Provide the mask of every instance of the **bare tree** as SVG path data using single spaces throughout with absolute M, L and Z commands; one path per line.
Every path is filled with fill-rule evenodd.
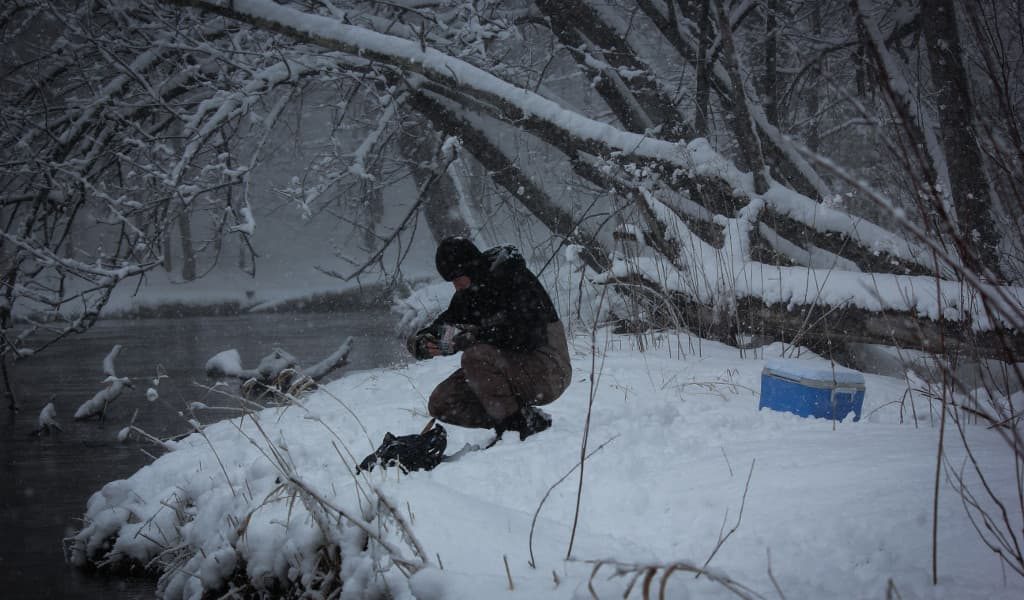
M 38 348 L 91 325 L 113 286 L 166 260 L 164 239 L 186 213 L 196 222 L 223 223 L 221 235 L 246 236 L 252 229 L 250 180 L 270 139 L 284 127 L 282 113 L 332 132 L 330 145 L 280 194 L 314 218 L 353 219 L 345 204 L 351 198 L 371 207 L 382 202 L 381 190 L 429 164 L 424 149 L 454 135 L 465 159 L 481 166 L 507 205 L 517 207 L 554 236 L 556 245 L 578 244 L 605 282 L 647 285 L 723 336 L 753 329 L 809 343 L 873 340 L 932 350 L 941 340 L 1007 359 L 1019 354 L 1023 340 L 1013 313 L 1018 289 L 981 280 L 972 292 L 1008 299 L 988 314 L 963 305 L 939 318 L 921 315 L 919 291 L 888 299 L 884 309 L 830 296 L 812 284 L 795 297 L 764 285 L 771 273 L 825 282 L 836 271 L 855 285 L 916 290 L 938 274 L 942 298 L 960 297 L 963 281 L 955 268 L 976 254 L 986 266 L 993 250 L 985 225 L 995 204 L 963 203 L 973 192 L 948 194 L 934 183 L 962 179 L 940 160 L 942 134 L 956 124 L 913 95 L 892 88 L 884 103 L 855 93 L 866 42 L 876 72 L 900 72 L 908 86 L 930 91 L 934 77 L 905 73 L 908 52 L 931 56 L 929 46 L 908 34 L 927 21 L 937 39 L 950 34 L 939 22 L 890 12 L 885 2 L 621 3 L 473 2 L 410 6 L 381 3 L 155 0 L 129 5 L 112 1 L 80 6 L 42 0 L 24 0 L 6 13 L 4 89 L 3 236 L 6 356 L 28 355 L 33 332 L 55 332 Z M 609 260 L 611 214 L 634 220 L 668 270 L 630 271 Z M 833 191 L 858 189 L 849 180 L 865 180 L 897 209 L 917 211 L 912 223 L 950 223 L 930 239 L 916 239 L 897 224 L 866 219 L 885 212 L 861 193 L 859 204 L 839 202 Z M 360 221 L 368 246 L 402 238 L 378 232 L 374 208 Z M 455 213 L 432 200 L 419 206 L 436 225 Z M 883 163 L 881 167 L 848 154 L 850 137 Z M 540 162 L 509 143 L 526 140 L 552 159 Z M 775 46 L 776 64 L 761 61 L 766 25 Z M 790 100 L 803 89 L 820 90 L 821 105 Z M 596 209 L 581 210 L 574 188 L 595 194 Z M 930 197 L 894 184 L 931 181 Z M 33 316 L 19 329 L 10 318 L 14 309 Z M 752 81 L 771 82 L 763 104 Z M 909 128 L 887 126 L 890 110 Z M 955 263 L 936 259 L 932 241 Z M 691 139 L 693 120 L 708 140 Z M 827 56 L 852 58 L 832 61 L 828 71 L 819 67 Z M 1007 347 L 986 343 L 994 335 L 1004 336 Z M 691 103 L 682 102 L 690 85 L 697 89 Z M 400 145 L 425 138 L 416 151 Z M 956 236 L 965 226 L 981 237 Z M 965 48 L 987 47 L 972 36 Z M 437 135 L 422 135 L 428 122 Z
M 948 165 L 950 188 L 959 226 L 972 242 L 971 247 L 981 262 L 969 266 L 978 271 L 990 270 L 999 275 L 998 235 L 992 222 L 991 199 L 975 131 L 973 102 L 970 93 L 957 26 L 956 8 L 952 0 L 921 3 L 922 29 L 926 42 L 933 84 L 937 92 L 936 107 L 939 123 L 940 140 Z

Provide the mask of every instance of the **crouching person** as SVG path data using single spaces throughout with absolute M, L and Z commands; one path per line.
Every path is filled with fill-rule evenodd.
M 562 394 L 571 381 L 571 369 L 565 333 L 549 296 L 537 278 L 529 271 L 521 254 L 512 246 L 500 246 L 481 252 L 470 240 L 460 237 L 442 239 L 436 254 L 436 269 L 446 281 L 452 282 L 455 292 L 448 307 L 434 322 L 411 337 L 407 343 L 410 351 L 418 360 L 462 352 L 461 367 L 434 389 L 429 400 L 429 414 L 444 422 L 464 427 L 495 429 L 499 437 L 506 431 L 519 432 L 520 440 L 546 429 L 551 425 L 551 416 L 536 407 L 552 402 Z

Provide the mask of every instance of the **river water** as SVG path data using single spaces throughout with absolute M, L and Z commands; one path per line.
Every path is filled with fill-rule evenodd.
M 350 335 L 356 340 L 349 365 L 329 375 L 328 380 L 352 371 L 405 362 L 405 349 L 393 333 L 395 320 L 386 310 L 340 313 L 286 314 L 101 321 L 91 331 L 53 347 L 37 357 L 15 364 L 11 377 L 21 410 L 5 417 L 0 433 L 0 598 L 153 598 L 156 582 L 145 578 L 110 578 L 73 569 L 64 563 L 62 539 L 78 530 L 88 497 L 109 481 L 125 478 L 150 461 L 145 444 L 117 442 L 117 434 L 138 410 L 135 425 L 158 437 L 168 437 L 190 429 L 179 412 L 189 402 L 204 399 L 205 361 L 218 352 L 235 347 L 240 352 L 243 366 L 251 368 L 276 346 L 295 354 L 300 364 L 311 365 L 335 350 Z M 105 422 L 71 420 L 76 408 L 103 387 L 102 360 L 116 343 L 123 346 L 116 362 L 117 375 L 131 377 L 136 388 L 127 390 L 108 408 Z M 33 437 L 39 412 L 52 397 L 64 432 L 49 436 Z M 159 369 L 166 375 L 157 388 L 159 399 L 149 402 L 145 395 Z M 209 414 L 204 422 L 228 415 Z

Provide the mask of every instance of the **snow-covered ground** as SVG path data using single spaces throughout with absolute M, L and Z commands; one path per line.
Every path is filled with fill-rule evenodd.
M 431 471 L 402 475 L 396 469 L 353 475 L 353 464 L 378 446 L 385 432 L 414 433 L 426 423 L 426 398 L 434 385 L 458 366 L 458 357 L 440 358 L 403 367 L 353 373 L 304 398 L 298 404 L 208 426 L 126 480 L 110 483 L 91 498 L 74 547 L 74 561 L 133 560 L 162 569 L 161 590 L 166 598 L 199 597 L 203 587 L 222 588 L 230 581 L 273 589 L 289 581 L 308 586 L 332 568 L 346 579 L 339 597 L 450 598 L 590 598 L 622 598 L 633 573 L 605 564 L 591 580 L 595 560 L 635 565 L 686 563 L 701 567 L 710 556 L 709 573 L 744 585 L 752 596 L 796 598 L 1024 598 L 1024 579 L 1005 568 L 977 537 L 958 496 L 943 478 L 938 515 L 938 587 L 931 584 L 931 519 L 938 427 L 925 399 L 914 393 L 915 427 L 905 380 L 868 375 L 863 420 L 835 423 L 757 409 L 761 368 L 783 348 L 773 344 L 754 353 L 672 334 L 643 354 L 634 350 L 631 338 L 599 332 L 589 450 L 605 445 L 587 460 L 575 537 L 569 559 L 579 481 L 578 470 L 552 489 L 578 463 L 591 387 L 590 336 L 573 337 L 574 382 L 564 396 L 547 408 L 554 418 L 553 428 L 522 443 L 514 436 Z M 968 431 L 976 460 L 991 468 L 989 484 L 1005 501 L 1015 501 L 1015 479 L 1005 443 L 980 425 Z M 666 598 L 733 597 L 721 584 L 678 570 L 665 579 L 663 569 L 650 582 L 652 598 L 667 580 Z M 415 565 L 407 578 L 374 541 L 328 506 L 344 509 Z M 449 427 L 448 452 L 488 439 L 488 432 Z M 946 449 L 952 465 L 959 467 L 965 455 L 955 429 L 949 428 Z M 400 533 L 402 521 L 413 533 L 419 547 Z M 629 597 L 642 598 L 643 576 Z M 296 495 L 291 481 L 302 481 L 307 490 Z M 339 552 L 320 552 L 328 540 Z M 738 525 L 717 551 L 718 540 Z M 903 424 L 898 402 L 906 398 Z M 380 497 L 400 516 L 390 516 Z M 310 489 L 325 502 L 311 501 Z

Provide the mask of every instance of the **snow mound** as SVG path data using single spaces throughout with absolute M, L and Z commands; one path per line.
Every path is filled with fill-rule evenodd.
M 236 349 L 228 349 L 215 355 L 208 360 L 205 366 L 205 371 L 209 377 L 236 377 L 243 371 L 240 354 Z

